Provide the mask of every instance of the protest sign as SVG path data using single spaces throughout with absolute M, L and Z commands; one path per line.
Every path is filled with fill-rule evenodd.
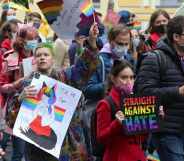
M 60 152 L 66 133 L 75 110 L 81 96 L 81 92 L 78 90 L 53 79 L 43 75 L 38 74 L 32 79 L 31 85 L 34 85 L 38 92 L 37 97 L 27 98 L 23 99 L 13 130 L 13 134 L 32 144 L 54 156 L 59 158 Z
M 159 130 L 158 116 L 157 115 L 159 106 L 158 99 L 154 96 L 146 96 L 142 97 L 132 97 L 126 98 L 124 99 L 123 112 L 125 116 L 125 121 L 124 119 L 123 124 L 125 128 L 127 134 L 131 135 L 143 133 L 154 132 Z
M 29 76 L 32 72 L 36 70 L 36 64 L 34 60 L 34 57 L 29 57 L 22 60 L 23 69 L 24 75 L 25 76 Z
M 42 1 L 37 3 L 40 9 L 44 15 L 47 20 L 49 24 L 55 32 L 59 38 L 64 39 L 70 40 L 73 39 L 75 31 L 76 33 L 77 31 L 77 24 L 79 23 L 80 19 L 80 13 L 81 15 L 80 7 L 83 2 L 82 0 L 54 0 L 54 2 L 50 3 L 50 0 L 44 0 Z

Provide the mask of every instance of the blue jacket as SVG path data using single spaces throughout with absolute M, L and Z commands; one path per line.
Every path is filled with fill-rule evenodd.
M 86 98 L 92 100 L 97 101 L 101 99 L 104 95 L 106 80 L 109 73 L 113 64 L 112 54 L 108 51 L 106 52 L 101 52 L 99 55 L 100 62 L 96 70 L 91 77 L 86 86 L 83 90 L 83 92 Z M 134 67 L 135 63 L 135 62 L 132 56 L 128 53 L 125 57 L 126 60 L 130 62 Z M 104 68 L 103 66 L 104 63 Z M 104 71 L 104 75 L 103 73 Z

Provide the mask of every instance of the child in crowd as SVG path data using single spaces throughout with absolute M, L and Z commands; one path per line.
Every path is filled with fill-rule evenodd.
M 142 141 L 142 136 L 126 136 L 123 127 L 122 122 L 124 119 L 124 115 L 122 111 L 121 112 L 123 98 L 124 98 L 131 94 L 134 81 L 134 73 L 131 65 L 126 61 L 122 61 L 116 60 L 114 63 L 110 73 L 110 77 L 109 88 L 110 90 L 109 95 L 114 102 L 116 106 L 114 120 L 112 117 L 112 113 L 111 108 L 108 102 L 104 99 L 99 102 L 97 106 L 97 140 L 105 146 L 105 150 L 103 158 L 103 161 L 146 161 L 146 159 L 140 145 Z

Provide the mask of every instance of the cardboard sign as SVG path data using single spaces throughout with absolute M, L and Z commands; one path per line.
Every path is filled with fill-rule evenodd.
M 138 134 L 142 133 L 155 132 L 159 130 L 158 118 L 157 114 L 159 105 L 158 100 L 155 96 L 145 96 L 143 97 L 132 97 L 126 98 L 124 99 L 123 112 L 125 116 L 125 121 L 124 119 L 123 124 L 125 128 L 127 134 L 130 135 Z
M 81 96 L 81 91 L 65 84 L 43 75 L 37 75 L 32 79 L 31 85 L 34 85 L 38 92 L 37 96 L 23 99 L 16 121 L 13 130 L 13 134 L 32 144 L 54 156 L 59 158 L 63 142 L 68 128 L 78 103 Z

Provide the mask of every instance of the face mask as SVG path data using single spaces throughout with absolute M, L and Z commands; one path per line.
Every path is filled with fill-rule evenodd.
M 133 41 L 133 45 L 136 49 L 137 48 L 140 42 L 140 39 L 138 38 L 134 38 Z
M 122 96 L 127 96 L 131 94 L 133 90 L 133 84 L 131 83 L 127 83 L 129 84 L 122 84 L 121 86 L 117 86 L 116 89 L 120 92 Z
M 33 23 L 33 26 L 37 29 L 41 28 L 40 27 L 40 23 Z
M 29 40 L 28 42 L 27 40 L 25 47 L 24 46 L 25 50 L 32 50 L 32 51 L 37 47 L 38 43 L 38 41 L 36 40 Z
M 12 15 L 6 17 L 7 21 L 9 21 L 13 19 L 16 19 L 16 16 Z
M 116 45 L 112 50 L 112 53 L 119 59 L 123 58 L 121 57 L 127 54 L 128 48 L 125 46 Z
M 164 25 L 155 26 L 153 30 L 153 32 L 159 33 L 162 34 L 166 33 L 167 29 L 167 25 L 164 24 Z

